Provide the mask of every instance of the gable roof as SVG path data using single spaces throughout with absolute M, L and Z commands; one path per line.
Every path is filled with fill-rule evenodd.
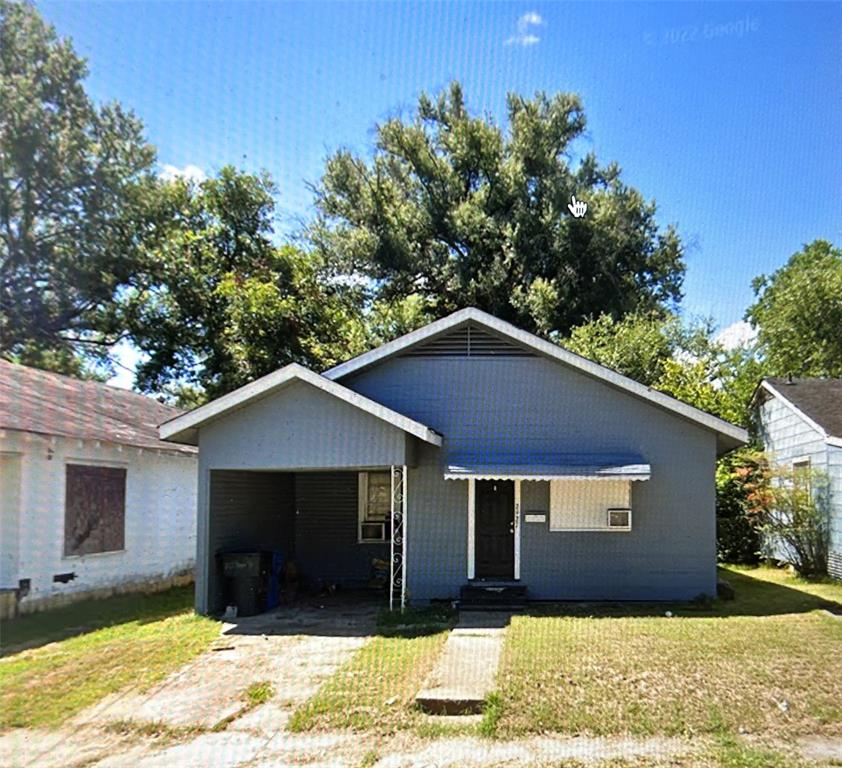
M 794 378 L 767 377 L 761 383 L 761 388 L 780 399 L 791 407 L 797 414 L 834 444 L 842 445 L 842 379 Z
M 0 360 L 0 429 L 5 429 L 73 438 L 103 441 L 138 447 L 194 454 L 194 449 L 165 442 L 159 438 L 157 428 L 159 423 L 181 413 L 178 409 L 160 403 L 150 397 L 94 381 L 78 379 Z
M 330 380 L 298 364 L 293 363 L 286 366 L 193 410 L 160 425 L 159 432 L 161 439 L 197 445 L 197 429 L 211 421 L 268 395 L 295 381 L 301 381 L 345 402 L 420 439 L 440 447 L 443 439 L 437 432 L 338 383 Z
M 357 372 L 364 370 L 465 324 L 471 324 L 492 332 L 522 347 L 569 366 L 583 373 L 713 431 L 717 434 L 719 452 L 725 452 L 748 442 L 748 435 L 746 430 L 614 371 L 491 315 L 475 308 L 466 308 L 374 349 L 326 371 L 324 377 L 336 381 Z

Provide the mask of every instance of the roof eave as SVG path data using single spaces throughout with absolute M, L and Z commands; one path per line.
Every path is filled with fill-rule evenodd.
M 421 440 L 437 446 L 442 446 L 442 436 L 430 428 L 351 390 L 300 365 L 293 363 L 189 412 L 159 425 L 159 434 L 162 440 L 193 445 L 198 445 L 198 430 L 206 424 L 280 390 L 285 386 L 295 381 L 301 381 L 329 394 Z

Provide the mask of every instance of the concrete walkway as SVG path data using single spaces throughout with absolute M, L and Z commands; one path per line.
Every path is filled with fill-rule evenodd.
M 479 713 L 484 709 L 486 696 L 494 690 L 505 630 L 511 619 L 511 612 L 462 612 L 458 623 L 449 635 L 437 664 L 424 683 L 416 698 L 416 703 L 425 711 L 435 714 L 458 715 Z
M 60 730 L 18 729 L 0 734 L 0 766 L 12 768 L 71 768 L 97 766 L 104 768 L 198 768 L 208 766 L 227 768 L 254 762 L 271 743 L 276 757 L 285 750 L 322 749 L 312 734 L 290 740 L 283 731 L 294 710 L 316 692 L 321 684 L 374 635 L 379 602 L 363 603 L 328 597 L 222 625 L 222 634 L 210 649 L 147 690 L 129 689 L 110 695 L 74 716 Z M 128 723 L 137 727 L 151 724 L 184 730 L 185 742 L 169 745 L 160 740 L 108 729 L 109 725 Z M 243 695 L 250 683 L 269 682 L 275 692 L 270 701 L 239 716 L 244 704 Z M 223 731 L 215 732 L 213 727 L 229 718 L 234 718 Z M 342 742 L 345 736 L 332 737 L 334 742 Z M 190 729 L 195 729 L 197 736 L 189 739 Z

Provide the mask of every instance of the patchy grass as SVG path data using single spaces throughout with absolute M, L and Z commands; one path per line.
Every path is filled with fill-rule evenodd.
M 132 720 L 117 720 L 103 725 L 103 731 L 123 736 L 133 736 L 155 741 L 162 744 L 171 744 L 193 738 L 208 730 L 200 726 L 174 726 L 160 721 L 152 722 L 140 722 Z
M 804 582 L 777 570 L 765 568 L 750 570 L 727 569 L 723 574 L 737 590 L 737 600 L 701 606 L 559 606 L 534 615 L 515 616 L 507 633 L 499 676 L 499 700 L 494 723 L 484 722 L 499 737 L 541 732 L 654 735 L 734 734 L 741 728 L 748 733 L 786 736 L 810 733 L 842 735 L 842 622 L 815 612 L 816 608 L 842 602 L 842 584 Z M 745 745 L 722 746 L 718 760 Z
M 349 661 L 324 683 L 317 693 L 294 712 L 288 727 L 295 732 L 326 729 L 345 729 L 373 731 L 386 734 L 420 723 L 423 716 L 414 706 L 414 697 L 436 660 L 446 639 L 454 614 L 449 608 L 446 614 L 436 608 L 407 612 L 393 616 L 384 613 L 379 622 L 381 636 L 376 637 L 358 651 Z
M 274 689 L 271 683 L 267 681 L 259 681 L 251 684 L 244 693 L 244 698 L 249 708 L 254 708 L 269 701 L 274 696 Z
M 150 594 L 134 593 L 96 600 L 83 600 L 58 608 L 22 616 L 13 620 L 3 621 L 0 633 L 0 646 L 4 655 L 69 637 L 85 634 L 97 629 L 131 621 L 143 622 L 156 621 L 183 613 L 193 607 L 194 587 L 190 585 Z
M 107 695 L 129 686 L 146 689 L 206 649 L 219 633 L 219 622 L 193 614 L 187 590 L 172 591 L 143 597 L 138 601 L 113 598 L 95 603 L 102 606 L 101 627 L 76 636 L 4 657 L 0 661 L 0 728 L 47 726 L 57 725 Z M 15 629 L 17 640 L 26 637 L 34 643 L 61 632 L 59 617 L 43 614 L 20 619 L 27 625 Z M 83 615 L 89 615 L 90 608 L 80 603 L 62 611 L 79 608 Z M 131 607 L 140 605 L 139 615 L 132 614 Z
M 499 693 L 493 692 L 486 697 L 486 704 L 479 730 L 480 733 L 485 736 L 491 736 L 495 735 L 503 710 L 503 704 L 502 699 Z
M 454 625 L 458 617 L 457 612 L 448 604 L 436 604 L 428 606 L 413 608 L 407 608 L 404 612 L 383 610 L 378 617 L 378 627 L 380 634 L 391 636 L 404 636 L 408 634 L 422 634 L 428 632 L 435 633 Z
M 364 754 L 359 764 L 359 768 L 373 768 L 379 760 L 380 758 L 379 752 L 375 750 L 370 750 Z
M 238 710 L 222 719 L 213 726 L 212 731 L 217 732 L 226 730 L 229 725 L 233 722 L 257 707 L 269 701 L 275 694 L 274 688 L 270 682 L 266 681 L 256 681 L 249 685 L 241 695 L 241 698 L 244 703 Z

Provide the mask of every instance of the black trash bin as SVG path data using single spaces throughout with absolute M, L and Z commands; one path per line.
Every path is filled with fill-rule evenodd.
M 250 616 L 258 614 L 266 610 L 272 567 L 272 553 L 263 551 L 221 551 L 219 555 L 224 581 L 224 591 L 225 605 L 236 605 L 238 616 Z

